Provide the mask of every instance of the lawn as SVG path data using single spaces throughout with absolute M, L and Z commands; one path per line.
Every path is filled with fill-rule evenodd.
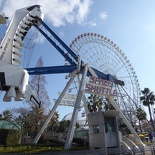
M 9 146 L 0 146 L 0 153 L 33 153 L 45 151 L 60 151 L 64 150 L 64 148 L 59 146 L 60 147 L 56 146 L 58 147 L 43 145 L 13 145 L 15 146 L 11 145 Z
M 58 146 L 42 145 L 11 145 L 9 146 L 0 146 L 0 153 L 26 153 L 24 154 L 30 153 L 34 153 L 46 151 L 64 151 L 64 147 L 62 146 Z M 74 145 L 67 151 L 83 150 L 87 150 L 89 149 L 88 147 L 84 147 L 74 146 Z

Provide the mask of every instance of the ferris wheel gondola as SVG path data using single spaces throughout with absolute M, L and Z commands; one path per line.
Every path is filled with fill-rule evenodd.
M 70 77 L 68 82 L 55 103 L 48 117 L 34 140 L 34 144 L 36 143 L 41 135 L 42 131 L 44 131 L 49 121 L 53 115 L 55 110 L 61 102 L 66 93 L 68 89 L 70 91 L 67 93 L 73 93 L 78 94 L 77 95 L 73 112 L 70 126 L 65 145 L 65 149 L 70 148 L 70 146 L 73 136 L 79 109 L 82 101 L 86 107 L 87 100 L 83 95 L 85 85 L 88 81 L 90 76 L 96 76 L 102 79 L 108 80 L 113 83 L 112 88 L 117 89 L 117 94 L 114 98 L 110 96 L 108 97 L 109 101 L 113 106 L 120 113 L 119 115 L 135 137 L 139 139 L 137 134 L 129 122 L 132 122 L 132 117 L 136 110 L 139 104 L 139 92 L 140 94 L 139 83 L 137 77 L 133 68 L 131 64 L 123 52 L 111 41 L 102 35 L 94 33 L 87 33 L 80 35 L 74 39 L 70 46 L 70 48 L 52 31 L 43 21 L 38 19 L 42 25 L 49 31 L 52 37 L 48 37 L 44 31 L 37 26 L 36 27 L 49 41 L 60 53 L 70 65 L 60 66 L 50 68 L 50 73 L 69 73 Z M 31 74 L 38 71 L 32 68 L 28 71 L 32 71 Z M 41 73 L 45 73 L 44 69 Z M 57 69 L 57 72 L 54 70 Z M 123 116 L 126 115 L 127 117 Z
M 88 63 L 89 65 L 105 74 L 109 74 L 112 75 L 113 79 L 113 88 L 117 90 L 117 95 L 114 100 L 116 100 L 118 105 L 122 111 L 128 118 L 131 123 L 133 115 L 136 111 L 140 103 L 139 102 L 140 89 L 138 79 L 134 69 L 126 55 L 122 51 L 115 43 L 106 37 L 102 35 L 95 33 L 84 33 L 75 38 L 70 45 L 71 50 L 77 55 L 79 55 L 84 63 Z M 78 84 L 78 80 L 74 80 L 74 83 L 70 89 L 73 93 Z M 122 82 L 124 83 L 119 83 Z

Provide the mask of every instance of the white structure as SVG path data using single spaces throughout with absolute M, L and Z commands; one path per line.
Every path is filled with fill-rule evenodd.
M 88 116 L 89 126 L 89 139 L 90 149 L 102 149 L 110 147 L 119 147 L 120 145 L 119 133 L 118 126 L 117 117 L 119 113 L 118 111 L 112 110 L 108 110 L 110 111 L 103 112 L 103 111 L 92 113 L 91 112 Z
M 31 101 L 37 106 L 40 106 L 41 102 L 38 96 L 34 91 L 30 83 L 29 82 L 29 76 L 26 70 L 25 70 L 19 66 L 21 62 L 20 57 L 21 59 L 21 50 L 23 45 L 23 41 L 28 31 L 31 27 L 31 26 L 35 24 L 39 25 L 39 22 L 36 21 L 36 18 L 40 18 L 43 19 L 43 15 L 41 9 L 39 5 L 34 5 L 34 6 L 23 8 L 16 11 L 12 18 L 9 26 L 0 45 L 0 88 L 2 91 L 6 91 L 6 93 L 3 99 L 3 101 L 8 102 L 10 102 L 12 97 L 16 100 L 14 101 L 20 101 L 26 98 Z

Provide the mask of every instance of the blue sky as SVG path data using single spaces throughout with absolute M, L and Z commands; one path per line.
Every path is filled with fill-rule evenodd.
M 91 32 L 97 33 L 105 36 L 111 40 L 119 46 L 128 58 L 132 64 L 136 72 L 140 85 L 141 91 L 145 87 L 151 88 L 149 89 L 155 92 L 154 84 L 155 74 L 154 70 L 155 48 L 155 1 L 153 0 L 146 1 L 142 0 L 104 0 L 100 1 L 86 0 L 73 0 L 75 1 L 70 0 L 66 1 L 60 0 L 43 0 L 45 1 L 37 0 L 18 0 L 14 1 L 8 0 L 0 0 L 0 14 L 5 13 L 6 16 L 11 17 L 15 10 L 28 6 L 35 4 L 39 4 L 42 6 L 43 12 L 45 15 L 44 21 L 64 42 L 68 45 L 79 35 L 84 33 Z M 50 66 L 55 65 L 64 64 L 64 60 L 60 54 L 44 39 L 43 42 L 38 42 L 34 49 L 33 53 L 29 67 L 34 67 L 39 57 L 42 56 L 44 60 L 44 66 Z M 53 102 L 53 98 L 58 98 L 58 91 L 62 91 L 63 87 L 65 86 L 66 82 L 63 75 L 46 75 L 46 77 L 48 84 L 46 87 L 50 97 L 52 104 Z M 10 107 L 19 106 L 23 103 L 5 103 L 0 100 L 0 112 Z M 70 108 L 66 107 L 60 108 L 59 106 L 58 110 L 60 110 L 64 115 L 68 112 Z M 1 38 L 6 26 L 1 24 L 0 29 Z M 41 40 L 43 38 L 40 36 Z

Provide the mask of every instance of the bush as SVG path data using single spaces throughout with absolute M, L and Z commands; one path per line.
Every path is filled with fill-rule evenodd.
M 20 138 L 21 140 L 21 132 L 19 130 L 5 129 L 0 129 L 0 138 L 1 136 L 0 141 L 0 145 L 7 145 L 16 144 L 20 144 L 21 142 Z

